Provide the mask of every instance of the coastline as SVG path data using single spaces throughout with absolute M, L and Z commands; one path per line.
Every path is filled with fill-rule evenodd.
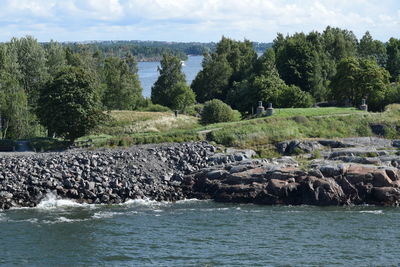
M 388 206 L 398 206 L 400 202 L 400 156 L 391 153 L 397 149 L 398 142 L 377 138 L 360 138 L 353 140 L 329 140 L 295 142 L 297 146 L 308 152 L 314 148 L 325 147 L 323 158 L 311 159 L 307 168 L 293 156 L 284 156 L 274 159 L 252 159 L 255 151 L 228 149 L 223 153 L 219 153 L 216 147 L 206 142 L 133 146 L 127 149 L 74 150 L 61 152 L 0 156 L 0 209 L 8 209 L 14 207 L 35 207 L 50 193 L 59 198 L 73 199 L 79 203 L 98 204 L 118 204 L 134 199 L 148 199 L 158 201 L 175 201 L 192 198 L 203 199 L 211 199 L 220 202 L 297 205 L 353 205 L 368 204 Z M 293 145 L 293 140 L 286 144 Z

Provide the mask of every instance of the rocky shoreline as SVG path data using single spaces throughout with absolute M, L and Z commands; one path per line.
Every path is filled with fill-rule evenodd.
M 358 138 L 342 140 L 289 141 L 278 144 L 277 151 L 287 155 L 277 159 L 251 159 L 255 151 L 229 149 L 223 153 L 219 153 L 216 147 L 205 142 L 135 146 L 127 149 L 105 149 L 92 151 L 80 150 L 55 153 L 42 153 L 26 155 L 0 155 L 0 209 L 8 209 L 14 207 L 34 207 L 48 195 L 53 194 L 61 198 L 73 199 L 78 202 L 93 204 L 115 204 L 124 202 L 130 199 L 147 198 L 159 201 L 175 201 L 189 198 L 210 199 L 223 202 L 269 204 L 302 205 L 351 205 L 366 204 L 398 206 L 400 202 L 400 157 L 397 152 L 400 142 L 377 138 Z M 291 153 L 303 153 L 301 157 L 287 156 Z M 318 150 L 319 158 L 314 156 Z

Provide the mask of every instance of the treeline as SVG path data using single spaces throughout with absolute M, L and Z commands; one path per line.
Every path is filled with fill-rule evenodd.
M 72 140 L 87 133 L 97 125 L 107 110 L 166 110 L 163 106 L 183 112 L 200 109 L 199 103 L 214 104 L 216 111 L 226 110 L 222 103 L 210 100 L 219 99 L 244 114 L 251 114 L 260 100 L 265 103 L 272 102 L 275 107 L 309 107 L 316 103 L 359 106 L 365 97 L 371 110 L 381 111 L 385 105 L 400 101 L 400 39 L 392 38 L 386 43 L 373 39 L 368 31 L 359 41 L 351 31 L 328 27 L 322 32 L 298 33 L 288 36 L 278 34 L 272 45 L 260 56 L 254 48 L 256 44 L 247 40 L 237 41 L 224 37 L 212 48 L 205 51 L 202 68 L 189 87 L 186 82 L 179 56 L 169 51 L 163 54 L 158 71 L 160 75 L 152 88 L 151 99 L 144 99 L 138 75 L 137 60 L 130 49 L 110 52 L 100 49 L 93 44 L 72 46 L 53 42 L 42 45 L 32 37 L 14 38 L 9 42 L 0 44 L 0 123 L 1 136 L 12 139 L 55 134 Z
M 182 60 L 186 60 L 188 55 L 202 55 L 205 53 L 213 52 L 216 47 L 216 43 L 212 42 L 207 43 L 193 42 L 176 42 L 154 41 L 94 41 L 96 42 L 78 43 L 77 42 L 71 43 L 62 43 L 63 46 L 68 46 L 74 53 L 79 53 L 83 50 L 88 50 L 92 53 L 99 51 L 107 55 L 111 55 L 117 57 L 122 57 L 128 53 L 130 53 L 135 56 L 138 61 L 160 61 L 163 54 L 169 54 L 177 56 Z M 268 48 L 272 46 L 272 43 L 268 43 L 254 42 L 253 45 L 254 49 L 259 53 L 263 52 Z
M 399 80 L 400 68 L 400 39 L 392 38 L 386 43 L 376 40 L 367 32 L 359 41 L 351 31 L 336 28 L 328 27 L 322 32 L 298 33 L 286 36 L 278 34 L 271 48 L 266 50 L 259 58 L 250 41 L 235 41 L 224 37 L 217 45 L 215 51 L 206 55 L 202 64 L 203 68 L 192 83 L 191 88 L 196 94 L 197 101 L 204 102 L 213 99 L 220 99 L 242 112 L 251 112 L 259 99 L 266 103 L 271 102 L 278 107 L 307 107 L 317 102 L 330 102 L 325 104 L 348 105 L 358 106 L 364 97 L 372 110 L 382 110 L 385 105 L 395 102 L 400 102 Z
M 63 46 L 68 47 L 75 53 L 81 53 L 84 49 L 91 53 L 95 53 L 97 51 L 101 52 L 106 55 L 111 55 L 115 57 L 123 57 L 128 53 L 134 55 L 138 61 L 160 61 L 163 54 L 171 54 L 177 56 L 182 60 L 186 60 L 188 54 L 201 55 L 210 48 L 207 44 L 193 43 L 176 43 L 144 41 L 98 41 L 100 42 L 80 43 L 76 42 L 72 43 L 61 43 Z
M 51 42 L 43 46 L 32 37 L 14 38 L 9 42 L 0 44 L 0 131 L 2 138 L 22 138 L 38 136 L 42 136 L 48 133 L 66 137 L 72 140 L 77 137 L 88 132 L 100 119 L 103 110 L 122 109 L 135 109 L 150 104 L 142 97 L 142 90 L 139 79 L 136 58 L 128 51 L 125 55 L 117 56 L 105 55 L 100 51 L 93 52 L 87 49 L 82 49 L 77 52 L 56 42 Z

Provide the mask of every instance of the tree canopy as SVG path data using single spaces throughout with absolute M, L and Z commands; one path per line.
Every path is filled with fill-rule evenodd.
M 367 99 L 369 107 L 373 110 L 382 110 L 384 107 L 386 92 L 389 88 L 389 75 L 388 71 L 378 65 L 376 61 L 372 59 L 359 59 L 352 57 L 348 57 L 339 62 L 337 70 L 337 74 L 333 77 L 331 86 L 332 88 L 332 97 L 340 103 L 344 103 L 348 102 L 355 106 L 360 105 L 363 98 Z
M 186 85 L 185 75 L 182 71 L 182 64 L 181 60 L 177 57 L 169 54 L 165 54 L 162 59 L 158 68 L 159 76 L 152 88 L 151 99 L 153 103 L 158 104 L 169 107 L 173 109 L 183 109 L 187 106 L 194 103 L 195 100 L 193 91 Z
M 93 85 L 93 80 L 87 72 L 82 67 L 66 66 L 57 73 L 53 80 L 46 85 L 41 92 L 39 100 L 38 113 L 41 123 L 58 135 L 63 136 L 73 142 L 77 138 L 86 134 L 96 126 L 97 126 L 102 116 L 100 111 L 99 100 Z

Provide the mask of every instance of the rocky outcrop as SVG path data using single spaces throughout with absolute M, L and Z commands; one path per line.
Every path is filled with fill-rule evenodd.
M 213 199 L 217 201 L 228 202 L 266 204 L 305 205 L 338 205 L 361 204 L 392 205 L 400 205 L 400 171 L 396 168 L 385 168 L 351 164 L 320 165 L 306 172 L 295 166 L 279 166 L 269 163 L 257 161 L 248 161 L 226 166 L 222 169 L 214 167 L 200 170 L 184 177 L 183 187 L 186 195 L 202 199 Z

